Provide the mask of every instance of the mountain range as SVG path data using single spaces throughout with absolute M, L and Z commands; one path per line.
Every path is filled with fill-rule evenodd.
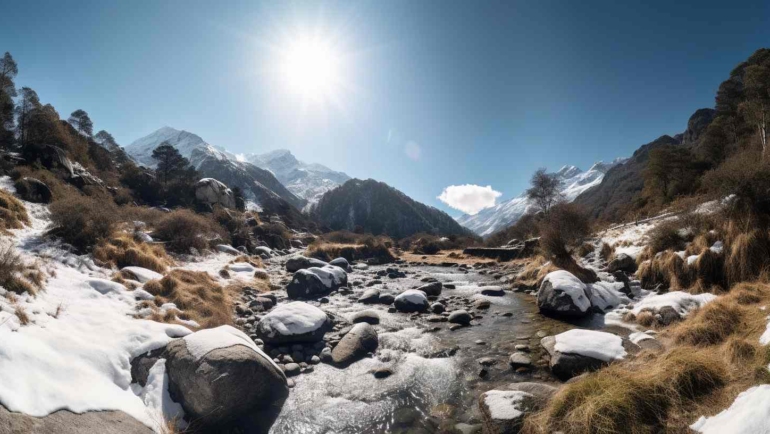
M 203 176 L 215 178 L 232 187 L 240 187 L 249 201 L 261 208 L 267 200 L 275 204 L 275 199 L 282 199 L 298 209 L 302 209 L 308 205 L 317 202 L 322 194 L 350 179 L 345 173 L 337 172 L 318 164 L 309 164 L 299 161 L 287 150 L 279 150 L 260 155 L 254 154 L 238 156 L 221 147 L 211 145 L 196 134 L 166 126 L 125 146 L 125 151 L 140 164 L 149 167 L 154 167 L 156 163 L 152 156 L 152 151 L 163 142 L 167 142 L 176 148 Z
M 524 192 L 518 196 L 489 208 L 484 209 L 475 215 L 464 215 L 457 218 L 457 222 L 481 236 L 488 236 L 513 224 L 534 207 Z M 562 181 L 561 193 L 565 200 L 572 201 L 586 191 L 601 184 L 605 175 L 611 168 L 623 164 L 627 160 L 619 158 L 609 163 L 598 162 L 585 172 L 575 166 L 564 166 L 554 174 Z

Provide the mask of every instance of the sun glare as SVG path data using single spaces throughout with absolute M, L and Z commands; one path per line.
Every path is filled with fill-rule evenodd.
M 284 53 L 283 75 L 289 90 L 298 94 L 305 99 L 316 100 L 326 100 L 334 98 L 339 90 L 341 79 L 340 58 L 333 46 L 329 42 L 318 39 L 303 38 L 292 42 Z

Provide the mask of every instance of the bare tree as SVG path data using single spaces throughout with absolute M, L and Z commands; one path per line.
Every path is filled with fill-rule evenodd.
M 530 181 L 531 186 L 526 192 L 527 196 L 543 213 L 547 215 L 552 207 L 563 199 L 563 195 L 561 194 L 562 182 L 556 175 L 547 173 L 545 168 L 540 168 L 535 172 Z

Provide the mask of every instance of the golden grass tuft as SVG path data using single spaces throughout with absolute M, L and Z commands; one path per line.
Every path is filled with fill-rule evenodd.
M 45 282 L 45 275 L 37 268 L 37 264 L 25 264 L 21 257 L 10 244 L 0 247 L 0 286 L 13 293 L 20 294 L 27 292 L 31 295 L 36 295 Z
M 11 194 L 3 190 L 0 190 L 0 233 L 6 233 L 10 229 L 19 229 L 30 222 L 25 206 Z
M 602 245 L 600 249 L 600 257 L 606 261 L 610 261 L 613 258 L 615 250 L 613 246 L 612 246 L 607 243 L 602 243 Z
M 715 252 L 708 248 L 705 248 L 691 267 L 691 279 L 699 290 L 694 292 L 716 292 L 712 287 L 724 287 L 724 267 L 725 263 L 723 254 Z
M 719 344 L 738 331 L 747 327 L 745 320 L 748 316 L 745 308 L 737 303 L 733 297 L 723 296 L 700 309 L 691 316 L 688 320 L 681 323 L 672 330 L 672 334 L 676 343 L 698 346 L 705 346 Z
M 159 244 L 150 244 L 138 241 L 131 235 L 125 233 L 120 233 L 101 243 L 94 247 L 93 252 L 93 257 L 101 262 L 113 267 L 121 268 L 129 266 L 136 266 L 146 268 L 161 273 L 165 272 L 169 265 L 173 265 L 173 260 L 167 255 L 163 246 Z
M 179 314 L 179 318 L 195 320 L 203 328 L 209 328 L 232 323 L 233 297 L 231 290 L 227 290 L 217 283 L 215 279 L 205 272 L 198 272 L 180 269 L 175 269 L 159 280 L 153 280 L 145 283 L 144 289 L 157 297 L 153 301 L 158 307 L 165 303 L 173 303 L 183 312 Z
M 753 280 L 759 277 L 763 273 L 770 263 L 770 238 L 765 230 L 754 230 L 747 233 L 741 233 L 734 235 L 734 239 L 730 242 L 728 252 L 725 261 L 725 272 L 728 283 L 732 285 L 740 282 Z
M 583 258 L 587 256 L 595 250 L 595 248 L 593 244 L 589 243 L 583 243 L 578 247 L 576 252 L 579 257 Z
M 533 257 L 516 276 L 514 282 L 514 286 L 520 286 L 530 288 L 539 288 L 543 280 L 548 273 L 559 269 L 549 261 L 543 255 L 538 255 Z
M 655 322 L 655 317 L 653 313 L 649 311 L 643 311 L 636 315 L 636 322 L 644 327 L 648 327 L 652 326 Z
M 646 289 L 653 289 L 660 285 L 664 289 L 669 290 L 686 289 L 689 285 L 690 277 L 684 260 L 678 255 L 671 251 L 666 251 L 647 261 L 641 263 L 637 272 L 637 277 L 640 279 L 642 287 Z
M 718 240 L 717 233 L 710 231 L 697 235 L 692 242 L 688 244 L 685 250 L 686 256 L 699 255 L 710 248 Z
M 260 257 L 254 256 L 241 255 L 237 257 L 229 263 L 247 263 L 251 265 L 256 268 L 264 268 L 264 263 Z
M 327 261 L 340 257 L 342 257 L 352 262 L 358 260 L 376 259 L 383 263 L 392 262 L 395 258 L 386 244 L 387 243 L 373 237 L 368 237 L 363 244 L 353 244 L 329 242 L 321 240 L 317 240 L 309 245 L 305 252 L 307 256 Z
M 17 305 L 15 308 L 14 313 L 18 319 L 20 324 L 22 325 L 26 325 L 30 323 L 30 319 L 25 309 L 21 306 Z

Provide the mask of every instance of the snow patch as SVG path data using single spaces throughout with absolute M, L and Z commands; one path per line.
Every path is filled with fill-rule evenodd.
M 155 280 L 162 279 L 163 275 L 154 271 L 141 267 L 133 266 L 129 266 L 121 269 L 121 271 L 127 271 L 134 275 L 140 283 L 145 283 L 151 280 Z
M 600 360 L 607 362 L 622 359 L 627 354 L 622 345 L 622 340 L 619 336 L 609 333 L 591 330 L 573 329 L 555 336 L 555 350 L 562 353 L 576 354 Z
M 704 434 L 758 434 L 770 432 L 770 395 L 770 385 L 764 384 L 750 388 L 738 395 L 733 403 L 726 409 L 714 416 L 710 417 L 701 416 L 690 428 Z
M 535 398 L 532 394 L 521 391 L 490 390 L 484 393 L 483 397 L 484 403 L 489 410 L 492 419 L 501 420 L 510 420 L 518 418 L 522 416 L 523 412 L 520 406 L 525 398 Z
M 632 311 L 634 314 L 638 314 L 644 310 L 650 310 L 655 312 L 666 306 L 672 307 L 680 316 L 684 317 L 693 309 L 699 308 L 716 299 L 716 295 L 707 293 L 695 295 L 680 291 L 674 291 L 665 294 L 657 295 L 651 295 L 636 303 Z

